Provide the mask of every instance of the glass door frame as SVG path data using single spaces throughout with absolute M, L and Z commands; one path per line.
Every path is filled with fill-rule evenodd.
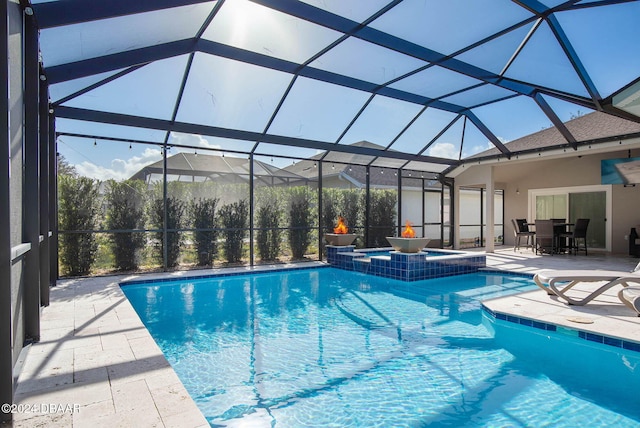
M 569 218 L 569 194 L 574 193 L 599 192 L 605 192 L 606 204 L 605 239 L 605 249 L 597 248 L 593 250 L 604 250 L 610 253 L 612 245 L 612 185 L 590 185 L 586 186 L 579 186 L 536 189 L 528 189 L 528 217 L 531 222 L 535 221 L 536 213 L 536 196 L 546 196 L 563 194 L 567 196 L 566 218 Z

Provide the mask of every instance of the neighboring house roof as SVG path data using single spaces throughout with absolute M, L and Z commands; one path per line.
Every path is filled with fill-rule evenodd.
M 319 153 L 311 157 L 284 168 L 287 171 L 306 178 L 309 180 L 317 180 L 318 173 L 317 166 L 318 161 L 323 160 L 323 179 L 334 177 L 340 177 L 350 182 L 354 185 L 363 188 L 366 184 L 366 170 L 365 165 L 369 164 L 374 158 L 370 156 L 346 153 L 340 153 L 339 160 L 334 160 L 334 158 L 323 158 L 323 153 Z M 379 167 L 372 167 L 370 184 L 375 186 L 388 187 L 397 187 L 397 176 L 392 173 L 383 174 L 379 172 L 383 169 Z M 380 150 L 384 150 L 384 147 L 367 141 L 361 141 L 351 145 L 353 146 L 366 147 Z
M 596 111 L 565 122 L 565 126 L 578 142 L 589 142 L 612 137 L 623 137 L 631 135 L 635 137 L 640 136 L 640 123 L 631 121 L 608 114 Z M 556 127 L 550 127 L 504 144 L 512 153 L 531 150 L 568 145 L 567 141 Z M 498 149 L 493 148 L 470 157 L 476 158 L 502 154 Z
M 167 174 L 188 177 L 202 177 L 213 180 L 222 180 L 230 182 L 247 182 L 250 172 L 249 162 L 247 158 L 189 153 L 180 152 L 167 158 Z M 303 177 L 254 159 L 254 177 L 269 184 L 294 183 L 300 181 L 308 181 Z M 145 180 L 152 174 L 163 174 L 163 161 L 161 160 L 144 167 L 130 178 Z

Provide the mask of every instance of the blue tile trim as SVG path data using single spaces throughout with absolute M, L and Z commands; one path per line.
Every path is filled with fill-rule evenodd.
M 210 274 L 186 276 L 182 277 L 157 278 L 153 279 L 142 279 L 126 280 L 119 283 L 120 286 L 134 285 L 156 283 L 187 281 L 202 279 L 217 278 L 253 274 L 262 274 L 296 270 L 304 270 L 324 268 L 331 267 L 328 265 L 319 265 L 307 266 L 293 266 L 271 269 L 252 271 L 219 272 Z
M 434 278 L 477 272 L 481 269 L 486 268 L 486 256 L 473 253 L 442 251 L 443 256 L 430 256 L 426 253 L 401 253 L 392 251 L 389 256 L 371 256 L 369 266 L 366 270 L 368 274 L 405 281 L 417 281 Z M 327 262 L 334 267 L 351 271 L 356 270 L 363 271 L 362 266 L 354 263 L 357 259 L 363 257 L 364 252 L 355 252 L 351 247 L 327 247 Z M 438 250 L 430 250 L 430 252 L 438 252 Z
M 581 339 L 619 348 L 621 348 L 637 352 L 640 352 L 640 343 L 633 342 L 617 338 L 574 329 L 578 333 L 577 337 Z M 548 331 L 554 331 L 558 330 L 556 325 L 510 315 L 492 311 L 483 304 L 482 307 L 483 311 L 495 319 L 511 322 L 517 324 L 536 328 Z

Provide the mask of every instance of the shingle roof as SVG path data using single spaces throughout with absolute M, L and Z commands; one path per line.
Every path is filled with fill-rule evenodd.
M 594 112 L 580 116 L 565 123 L 566 127 L 578 142 L 588 142 L 615 137 L 625 138 L 635 134 L 640 134 L 640 123 L 638 123 L 604 113 L 598 112 Z M 555 127 L 550 127 L 515 140 L 505 144 L 513 153 L 538 149 L 568 145 L 567 141 Z M 500 154 L 500 150 L 492 149 L 476 154 L 473 158 L 485 157 Z

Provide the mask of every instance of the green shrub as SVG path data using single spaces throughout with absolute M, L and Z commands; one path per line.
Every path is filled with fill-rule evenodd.
M 98 194 L 99 182 L 86 177 L 76 177 L 72 175 L 63 174 L 58 176 L 58 214 L 59 222 L 58 227 L 60 231 L 79 231 L 92 230 L 96 228 L 96 217 L 98 206 Z M 59 239 L 59 255 L 64 273 L 73 276 L 84 275 L 88 274 L 95 259 L 98 246 L 93 232 L 85 233 L 61 233 Z
M 390 190 L 370 189 L 370 211 L 368 235 L 368 245 L 372 247 L 385 247 L 389 245 L 386 236 L 394 236 L 396 228 L 395 222 L 396 216 L 397 192 Z
M 277 259 L 280 253 L 282 236 L 282 230 L 279 228 L 281 223 L 282 210 L 278 206 L 278 201 L 276 200 L 272 203 L 264 205 L 258 208 L 257 219 L 257 225 L 258 229 L 256 235 L 256 241 L 259 257 L 264 261 L 272 261 Z
M 185 203 L 174 197 L 168 197 L 166 202 L 167 218 L 167 230 L 178 229 L 182 227 L 183 218 L 185 210 Z M 182 245 L 182 238 L 180 233 L 175 231 L 168 231 L 166 244 L 167 250 L 167 267 L 172 268 L 178 265 L 181 243 Z M 149 207 L 149 217 L 152 228 L 157 229 L 164 229 L 164 206 L 162 198 L 156 198 L 151 203 Z M 155 246 L 154 251 L 156 259 L 162 261 L 164 257 L 164 250 L 165 246 L 164 233 L 160 231 L 154 233 L 154 237 L 159 244 Z
M 344 217 L 347 225 L 350 229 L 355 229 L 358 225 L 363 223 L 364 210 L 361 208 L 365 205 L 360 200 L 362 192 L 359 190 L 346 189 L 348 190 L 343 190 L 342 194 L 340 214 Z
M 208 229 L 206 230 L 196 230 L 193 235 L 195 247 L 197 255 L 197 263 L 199 266 L 212 265 L 215 258 L 218 252 L 217 242 L 218 236 L 216 217 L 216 209 L 219 199 L 215 198 L 200 198 L 191 202 L 189 206 L 189 212 L 193 225 L 193 229 Z
M 341 215 L 339 208 L 341 205 L 342 194 L 340 189 L 323 189 L 322 196 L 322 231 L 325 233 L 332 233 L 337 221 L 338 215 Z
M 107 203 L 105 228 L 112 230 L 124 230 L 141 229 L 143 225 L 143 214 L 145 183 L 140 180 L 130 180 L 119 182 L 108 180 L 106 188 L 105 200 Z M 137 251 L 144 246 L 144 234 L 131 232 L 109 233 L 108 244 L 114 259 L 114 265 L 117 270 L 134 270 L 138 268 L 137 259 Z
M 358 229 L 358 226 L 364 224 L 364 219 L 365 211 L 363 208 L 365 205 L 362 199 L 364 194 L 361 190 L 355 189 L 346 189 L 342 191 L 341 211 L 341 215 L 345 218 L 345 222 L 349 228 L 350 233 L 357 233 L 358 237 L 354 243 L 357 247 L 364 247 L 364 234 L 362 229 Z
M 308 188 L 304 187 L 291 188 L 290 194 L 289 211 L 289 228 L 288 233 L 289 243 L 293 259 L 303 259 L 311 242 L 311 199 Z
M 223 229 L 222 234 L 225 238 L 223 246 L 227 262 L 232 263 L 236 263 L 241 261 L 244 254 L 244 241 L 248 219 L 248 204 L 244 199 L 240 201 L 224 205 L 219 209 L 218 216 Z

